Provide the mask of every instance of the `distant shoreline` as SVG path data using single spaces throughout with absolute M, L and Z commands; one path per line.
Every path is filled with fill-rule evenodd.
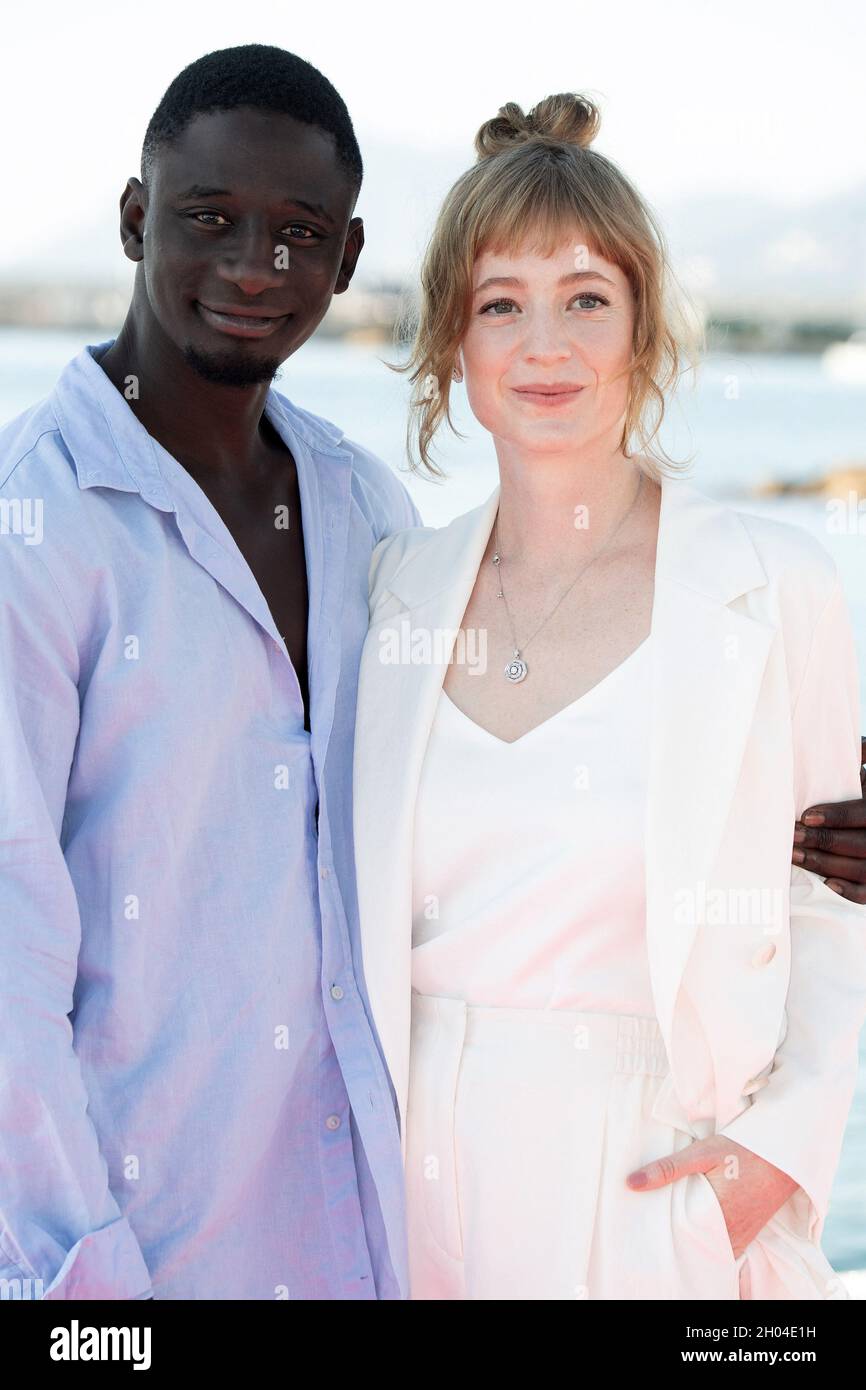
M 819 354 L 827 348 L 846 341 L 858 326 L 852 322 L 814 323 L 765 323 L 740 319 L 731 321 L 709 320 L 706 326 L 707 352 L 766 353 L 798 355 Z M 26 318 L 0 314 L 0 329 L 34 332 L 67 332 L 92 336 L 100 340 L 116 336 L 121 323 L 86 317 Z M 366 345 L 398 346 L 402 340 L 395 336 L 396 322 L 353 322 L 347 319 L 329 319 L 327 315 L 315 333 L 316 337 Z

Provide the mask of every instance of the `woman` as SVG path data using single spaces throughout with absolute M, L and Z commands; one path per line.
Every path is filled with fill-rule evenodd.
M 591 149 L 599 115 L 589 100 L 568 94 L 546 98 L 527 116 L 510 104 L 477 135 L 478 161 L 447 195 L 424 263 L 422 308 L 412 361 L 422 460 L 448 407 L 448 380 L 463 375 L 472 411 L 494 438 L 501 482 L 485 504 L 442 529 L 401 532 L 378 545 L 371 567 L 371 626 L 362 658 L 355 758 L 356 850 L 366 984 L 400 1107 L 406 1171 L 413 1298 L 845 1298 L 819 1243 L 856 1073 L 856 1040 L 866 1009 L 866 912 L 790 861 L 792 818 L 812 802 L 859 796 L 858 687 L 847 613 L 831 557 L 803 531 L 719 506 L 662 466 L 649 448 L 679 362 L 662 237 L 641 197 L 613 163 Z

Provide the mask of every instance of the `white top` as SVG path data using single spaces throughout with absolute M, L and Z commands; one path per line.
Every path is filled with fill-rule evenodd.
M 514 742 L 506 743 L 474 723 L 442 691 L 425 755 L 416 810 L 414 854 L 412 984 L 420 993 L 460 998 L 472 1004 L 599 1011 L 654 1016 L 645 939 L 644 836 L 649 725 L 649 638 L 588 692 Z

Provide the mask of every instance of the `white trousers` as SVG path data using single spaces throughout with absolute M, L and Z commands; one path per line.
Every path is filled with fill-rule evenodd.
M 551 1299 L 815 1299 L 848 1297 L 821 1249 L 773 1217 L 738 1259 L 734 1257 L 721 1205 L 706 1175 L 694 1173 L 652 1191 L 631 1191 L 625 1176 L 644 1163 L 687 1146 L 697 1135 L 656 1121 L 650 1112 L 669 1065 L 656 1019 L 603 1013 L 469 1006 L 460 1000 L 413 993 L 406 1166 L 411 1294 L 412 1299 L 546 1300 Z

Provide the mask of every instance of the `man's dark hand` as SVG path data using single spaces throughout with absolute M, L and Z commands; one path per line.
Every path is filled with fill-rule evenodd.
M 792 862 L 825 878 L 828 887 L 855 903 L 866 904 L 866 737 L 861 737 L 861 800 L 816 805 L 806 810 L 800 820 L 796 821 Z

